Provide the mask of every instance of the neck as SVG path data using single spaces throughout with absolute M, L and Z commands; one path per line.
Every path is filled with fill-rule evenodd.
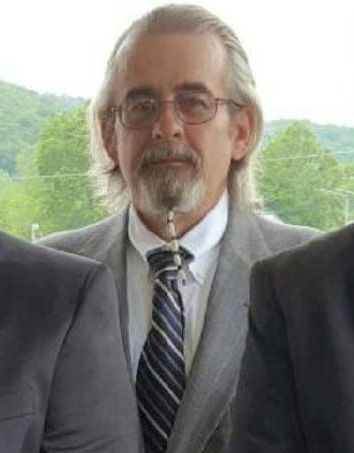
M 185 234 L 201 221 L 210 210 L 214 207 L 218 200 L 214 200 L 214 202 L 207 205 L 203 205 L 202 207 L 191 212 L 185 213 L 174 212 L 174 224 L 177 237 L 181 237 Z M 167 220 L 168 212 L 158 215 L 145 212 L 137 207 L 136 207 L 139 217 L 149 230 L 159 237 L 167 242 L 171 240 L 170 234 L 168 233 L 167 226 Z
M 170 241 L 171 239 L 167 230 L 167 212 L 164 214 L 156 216 L 151 215 L 147 215 L 141 212 L 138 212 L 141 219 L 150 231 L 162 239 L 166 241 Z M 190 213 L 186 214 L 174 213 L 174 223 L 177 237 L 181 237 L 191 229 L 201 220 L 203 216 L 196 213 Z

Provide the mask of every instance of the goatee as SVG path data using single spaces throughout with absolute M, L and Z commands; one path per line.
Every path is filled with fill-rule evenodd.
M 200 157 L 196 151 L 182 144 L 164 143 L 156 143 L 145 149 L 142 154 L 142 158 L 139 169 L 138 180 L 138 190 L 140 202 L 144 204 L 145 209 L 149 210 L 153 214 L 163 214 L 170 210 L 174 210 L 177 213 L 187 213 L 192 211 L 199 207 L 203 199 L 204 195 L 205 187 L 202 175 L 201 161 Z M 162 162 L 168 160 L 176 160 L 179 164 L 162 164 Z

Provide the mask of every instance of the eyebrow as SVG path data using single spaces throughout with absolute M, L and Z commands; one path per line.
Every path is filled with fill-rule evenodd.
M 174 90 L 176 93 L 187 92 L 205 92 L 209 93 L 211 92 L 204 83 L 198 82 L 188 82 L 177 85 Z M 153 87 L 149 86 L 143 86 L 141 87 L 132 89 L 126 94 L 125 99 L 130 101 L 142 96 L 152 96 L 157 97 L 157 92 Z
M 127 94 L 125 98 L 125 99 L 129 100 L 133 100 L 138 97 L 143 96 L 152 96 L 156 95 L 156 92 L 152 87 L 146 86 L 142 87 L 130 90 Z
M 175 91 L 178 92 L 206 92 L 210 93 L 210 89 L 203 83 L 199 82 L 187 82 L 189 83 L 184 83 L 176 86 Z

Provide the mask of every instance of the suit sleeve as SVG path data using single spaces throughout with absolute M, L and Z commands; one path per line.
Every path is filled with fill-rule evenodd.
M 265 268 L 261 262 L 254 266 L 251 276 L 249 327 L 245 353 L 243 359 L 236 400 L 236 408 L 234 450 L 240 453 L 306 453 L 307 449 L 301 426 L 301 421 L 298 409 L 292 366 L 289 353 L 284 319 Z
M 119 453 L 135 453 L 139 451 L 139 433 L 136 407 L 123 350 L 119 325 L 117 300 L 115 287 L 109 271 L 101 265 L 94 266 L 84 284 L 78 301 L 76 313 L 63 345 L 56 365 L 41 452 L 46 453 Z

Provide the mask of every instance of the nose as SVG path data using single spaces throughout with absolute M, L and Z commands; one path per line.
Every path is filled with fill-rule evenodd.
M 183 134 L 183 125 L 180 119 L 178 118 L 174 109 L 173 101 L 163 101 L 160 105 L 160 113 L 159 117 L 153 125 L 152 132 L 152 138 L 156 140 L 168 140 L 182 138 Z

